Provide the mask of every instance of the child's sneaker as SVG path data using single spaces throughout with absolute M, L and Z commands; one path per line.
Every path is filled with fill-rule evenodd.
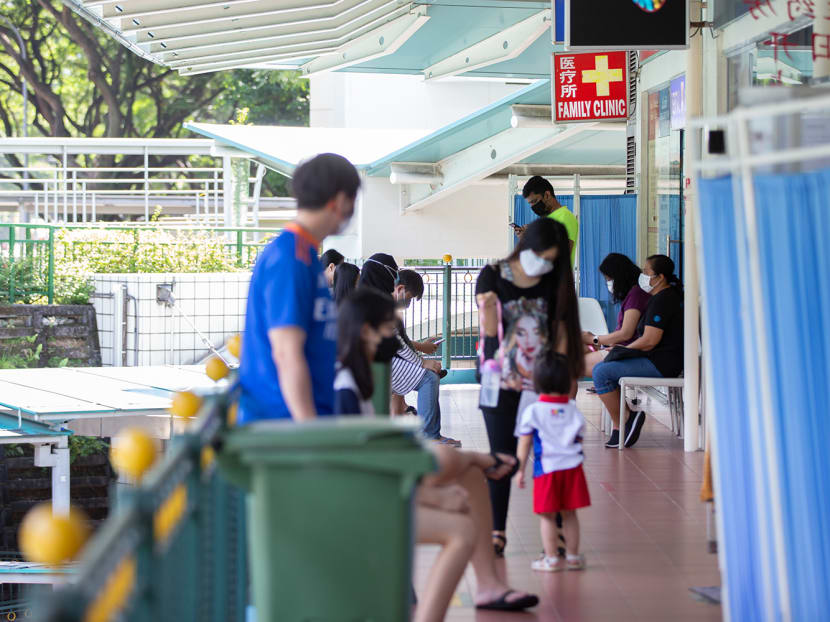
M 540 558 L 532 562 L 531 566 L 532 570 L 546 572 L 556 572 L 564 570 L 566 566 L 565 560 L 559 557 L 549 557 L 543 554 Z
M 580 571 L 585 569 L 586 564 L 584 555 L 581 554 L 576 556 L 568 556 L 565 563 L 568 571 Z

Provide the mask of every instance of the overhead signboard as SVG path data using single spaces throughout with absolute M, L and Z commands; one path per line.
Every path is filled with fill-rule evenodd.
M 688 0 L 565 0 L 565 44 L 567 50 L 659 50 L 688 48 L 689 14 Z
M 628 118 L 628 72 L 627 53 L 622 51 L 553 55 L 553 69 L 552 94 L 554 123 L 568 123 L 603 120 L 622 120 Z

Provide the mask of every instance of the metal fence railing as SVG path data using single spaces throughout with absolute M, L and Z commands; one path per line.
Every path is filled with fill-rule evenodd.
M 56 274 L 60 274 L 63 263 L 84 261 L 97 267 L 94 272 L 178 272 L 176 261 L 181 260 L 196 265 L 216 265 L 244 269 L 252 267 L 267 241 L 279 233 L 279 229 L 257 228 L 239 228 L 145 225 L 102 226 L 3 224 L 0 228 L 0 300 L 8 303 L 25 302 L 34 297 L 43 296 L 50 305 L 55 301 Z
M 52 622 L 120 620 L 126 622 L 153 620 L 176 620 L 180 622 L 243 622 L 248 601 L 247 551 L 244 493 L 222 478 L 217 470 L 213 446 L 224 430 L 229 395 L 207 397 L 200 416 L 187 431 L 174 437 L 172 447 L 144 477 L 141 484 L 120 495 L 116 510 L 87 546 L 78 566 L 77 576 L 69 585 L 59 588 L 53 596 L 31 604 L 38 619 Z
M 447 368 L 450 360 L 471 360 L 475 358 L 475 350 L 478 337 L 478 310 L 475 298 L 475 284 L 481 266 L 460 267 L 456 266 L 416 266 L 410 265 L 404 267 L 420 273 L 424 281 L 424 295 L 420 301 L 413 300 L 404 317 L 404 322 L 411 339 L 418 341 L 441 335 L 445 339 L 435 356 L 443 359 Z

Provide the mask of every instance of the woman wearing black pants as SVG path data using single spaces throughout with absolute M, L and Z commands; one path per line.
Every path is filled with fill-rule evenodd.
M 499 397 L 495 406 L 481 406 L 487 430 L 491 451 L 515 455 L 517 442 L 514 432 L 522 394 L 526 395 L 523 403 L 534 400 L 532 377 L 534 363 L 539 351 L 550 342 L 558 351 L 568 356 L 572 378 L 576 381 L 581 375 L 583 364 L 583 351 L 578 315 L 578 306 L 570 260 L 569 242 L 565 228 L 560 223 L 548 218 L 543 218 L 529 224 L 513 253 L 505 259 L 482 269 L 476 284 L 476 293 L 483 336 L 479 347 L 482 360 L 494 359 L 501 368 Z M 493 539 L 497 554 L 502 554 L 506 545 L 505 531 L 511 481 L 489 481 L 494 526 Z M 503 330 L 499 332 L 499 320 Z

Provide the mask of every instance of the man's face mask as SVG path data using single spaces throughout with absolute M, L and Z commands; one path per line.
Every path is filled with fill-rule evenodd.
M 545 216 L 547 213 L 547 208 L 544 202 L 541 200 L 531 205 L 532 211 L 538 216 Z

